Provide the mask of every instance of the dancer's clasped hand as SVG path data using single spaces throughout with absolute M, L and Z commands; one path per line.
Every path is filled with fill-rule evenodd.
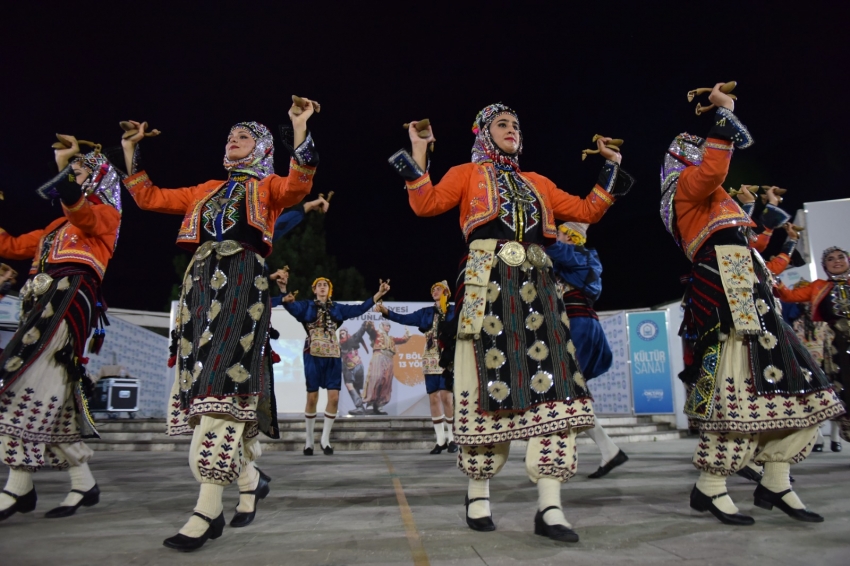
M 734 99 L 727 94 L 723 92 L 719 89 L 727 83 L 721 82 L 715 85 L 709 95 L 709 101 L 718 107 L 724 107 L 731 111 L 734 111 L 735 103 Z
M 601 155 L 607 160 L 613 161 L 618 164 L 621 164 L 622 156 L 620 152 L 610 149 L 605 145 L 614 138 L 606 137 L 598 137 L 596 143 Z
M 385 294 L 389 292 L 390 288 L 390 282 L 389 278 L 385 283 L 382 279 L 379 279 L 379 289 L 377 293 L 373 297 L 374 302 L 377 303 Z

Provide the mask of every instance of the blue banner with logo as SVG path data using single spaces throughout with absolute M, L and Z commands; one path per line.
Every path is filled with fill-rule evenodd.
M 629 338 L 633 398 L 635 414 L 647 414 L 674 413 L 674 406 L 668 347 L 666 312 L 662 311 L 628 313 Z

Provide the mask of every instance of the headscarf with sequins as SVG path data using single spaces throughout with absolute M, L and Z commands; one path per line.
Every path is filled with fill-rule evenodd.
M 489 128 L 491 124 L 499 115 L 508 114 L 518 120 L 516 112 L 509 107 L 501 103 L 494 103 L 481 110 L 476 117 L 472 129 L 473 133 L 477 136 L 472 148 L 472 163 L 490 162 L 519 171 L 518 157 L 522 152 L 522 133 L 518 131 L 520 138 L 518 151 L 514 154 L 509 154 L 500 149 L 492 138 Z
M 241 122 L 236 124 L 231 128 L 230 133 L 239 128 L 245 128 L 255 140 L 255 147 L 249 155 L 239 160 L 230 160 L 225 153 L 223 165 L 231 173 L 245 173 L 261 180 L 270 175 L 274 174 L 273 158 L 274 152 L 274 141 L 271 132 L 262 124 L 255 122 Z
M 827 258 L 829 254 L 836 252 L 842 252 L 850 261 L 850 254 L 844 249 L 837 246 L 833 246 L 828 248 L 822 253 L 822 257 L 821 262 L 823 268 L 828 277 L 838 277 L 843 279 L 850 275 L 850 269 L 849 269 L 843 273 L 837 274 L 832 274 L 827 270 L 826 263 Z
M 661 191 L 660 214 L 666 229 L 674 238 L 679 245 L 680 239 L 676 225 L 673 203 L 680 174 L 689 166 L 699 166 L 703 161 L 705 139 L 698 136 L 686 133 L 682 133 L 675 138 L 668 148 L 661 170 Z

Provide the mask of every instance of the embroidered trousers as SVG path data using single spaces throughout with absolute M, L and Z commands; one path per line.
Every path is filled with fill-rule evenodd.
M 576 431 L 571 429 L 544 436 L 529 437 L 525 463 L 529 479 L 535 484 L 541 478 L 555 479 L 563 483 L 575 475 L 577 467 Z M 471 479 L 480 480 L 492 478 L 502 469 L 508 458 L 511 442 L 505 442 L 476 446 L 462 445 L 458 454 L 458 468 Z
M 257 423 L 238 421 L 210 416 L 201 416 L 199 423 L 194 427 L 189 456 L 189 464 L 195 479 L 200 483 L 209 483 L 226 486 L 235 481 L 239 476 L 243 468 L 260 457 L 262 452 L 258 437 Z

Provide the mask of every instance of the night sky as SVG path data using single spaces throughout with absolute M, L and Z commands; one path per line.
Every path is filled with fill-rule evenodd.
M 14 235 L 45 226 L 62 211 L 37 197 L 34 190 L 54 173 L 51 145 L 55 131 L 115 146 L 120 138 L 119 120 L 146 120 L 164 135 L 143 142 L 143 164 L 156 185 L 177 188 L 225 177 L 221 164 L 226 134 L 235 121 L 258 120 L 274 129 L 286 121 L 292 93 L 317 99 L 323 110 L 309 121 L 321 158 L 313 193 L 336 191 L 327 222 L 329 249 L 343 267 L 357 266 L 370 289 L 389 276 L 397 300 L 429 300 L 429 285 L 440 279 L 453 280 L 464 248 L 456 209 L 437 218 L 417 218 L 410 210 L 402 182 L 386 162 L 391 153 L 409 144 L 402 122 L 430 117 L 437 141 L 431 172 L 436 180 L 451 166 L 470 161 L 472 119 L 483 106 L 500 100 L 518 110 L 524 141 L 523 170 L 544 174 L 570 193 L 584 196 L 592 189 L 602 162 L 600 157 L 579 158 L 595 133 L 624 138 L 623 167 L 638 179 L 636 187 L 589 230 L 589 245 L 598 249 L 605 269 L 599 310 L 647 307 L 678 298 L 683 290 L 678 280 L 690 265 L 663 227 L 658 214 L 659 168 L 667 144 L 682 130 L 705 136 L 710 118 L 695 116 L 686 91 L 728 80 L 738 80 L 736 112 L 757 140 L 751 149 L 735 153 L 726 186 L 773 184 L 790 189 L 782 206 L 792 212 L 804 202 L 847 197 L 848 54 L 848 3 L 634 2 L 408 2 L 273 2 L 210 3 L 109 3 L 100 8 L 90 2 L 6 4 L 0 28 L 0 74 L 3 78 L 0 153 L 5 201 L 0 202 L 0 226 Z M 105 295 L 111 307 L 163 311 L 176 276 L 171 262 L 179 251 L 173 243 L 182 217 L 140 211 L 127 193 L 119 246 L 105 278 Z M 278 145 L 279 172 L 284 173 L 285 151 Z M 10 262 L 24 274 L 29 262 Z

